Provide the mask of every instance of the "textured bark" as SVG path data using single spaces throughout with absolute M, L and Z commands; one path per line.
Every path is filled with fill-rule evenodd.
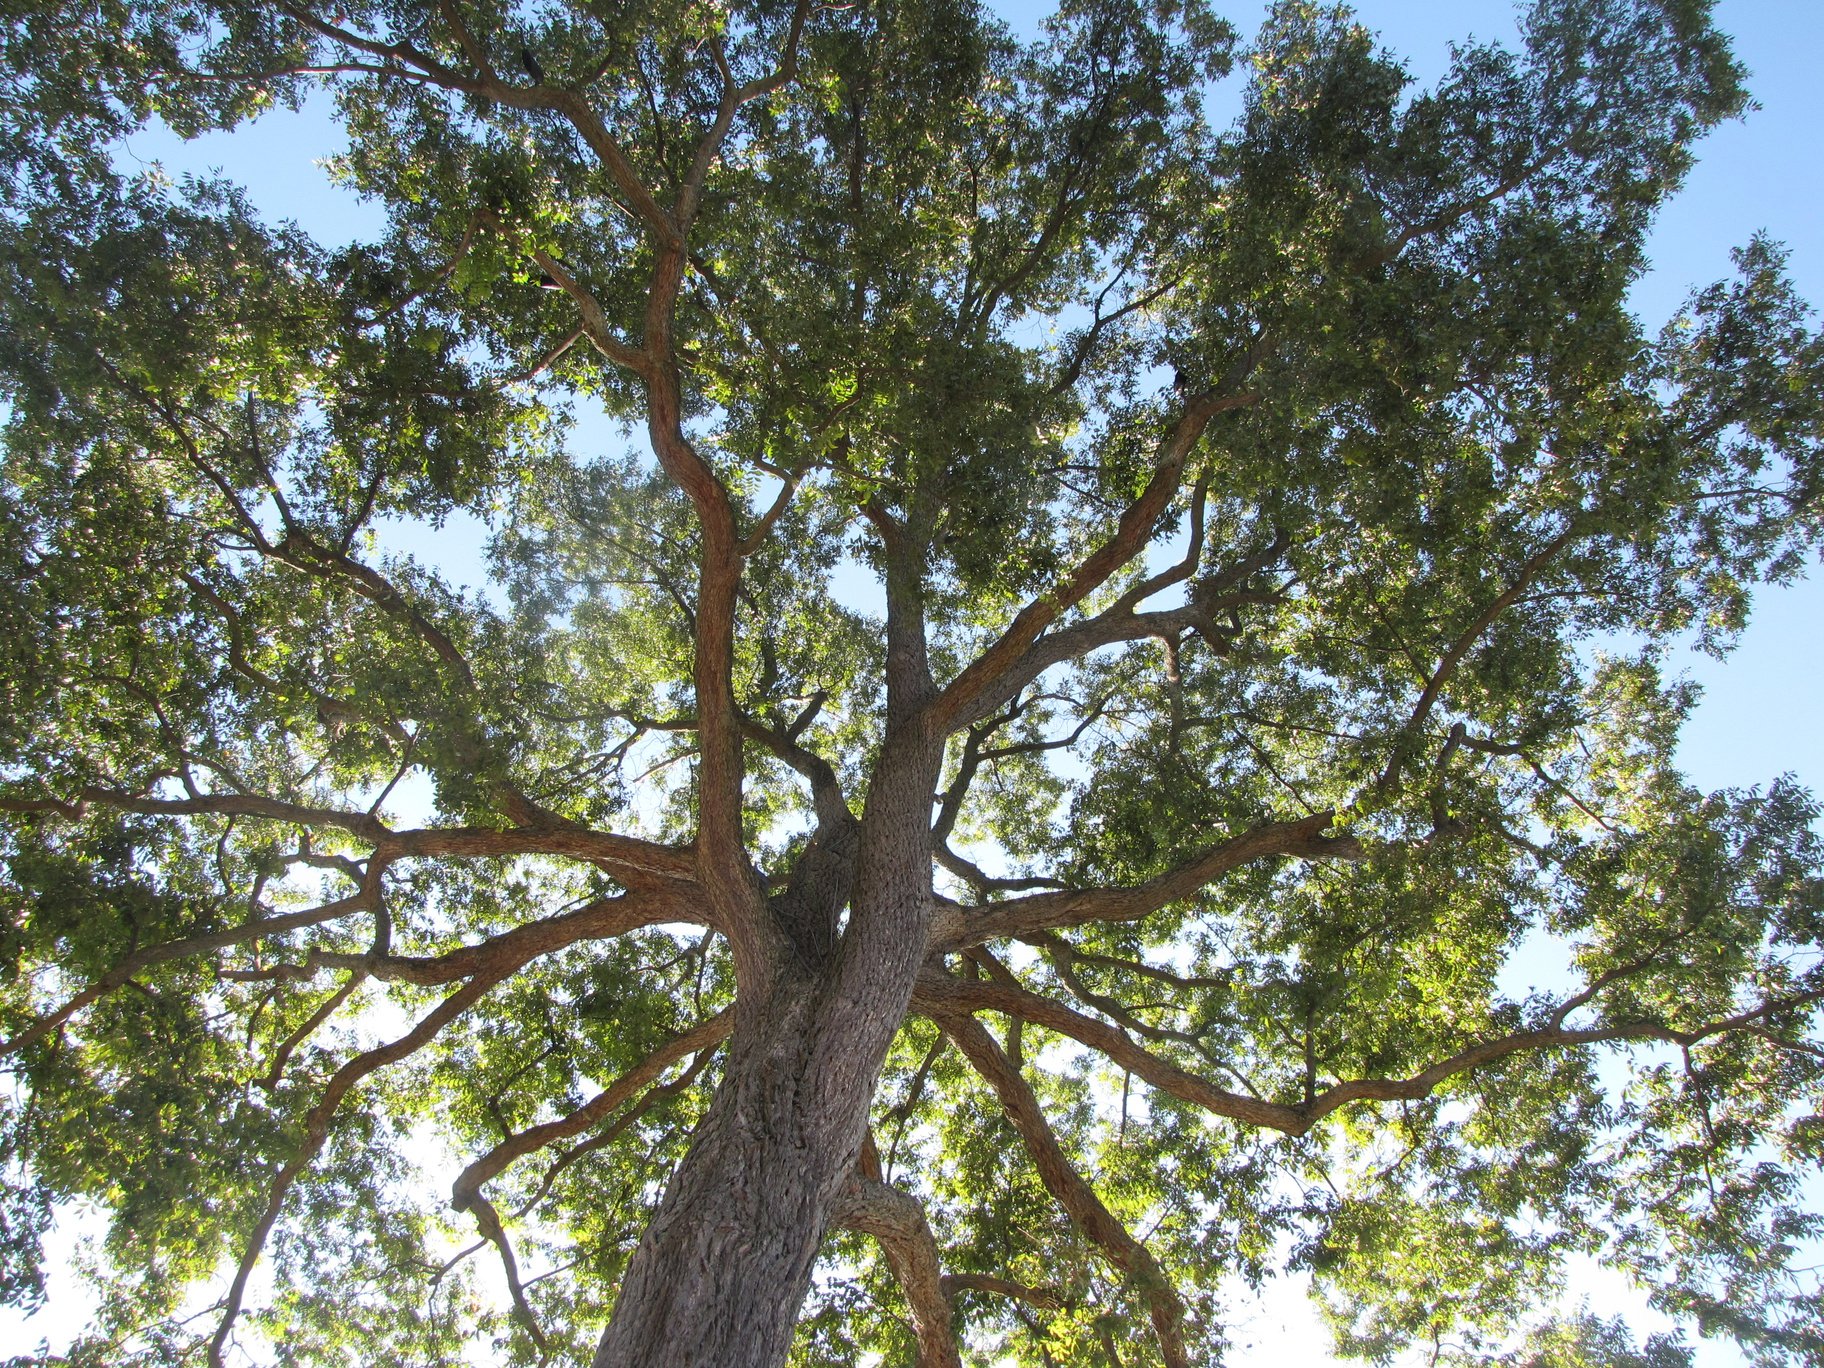
M 838 1196 L 853 1172 L 878 1071 L 904 1005 L 882 1002 L 878 1011 L 859 1017 L 817 984 L 787 980 L 763 1007 L 738 1019 L 723 1083 L 629 1265 L 613 1318 L 593 1360 L 599 1368 L 770 1368 L 784 1361 L 814 1262 Z
M 879 1242 L 910 1309 L 917 1350 L 917 1368 L 962 1368 L 959 1348 L 951 1327 L 952 1311 L 940 1269 L 936 1243 L 920 1201 L 882 1182 L 876 1174 L 853 1177 L 842 1198 L 836 1219 L 843 1225 L 874 1237 Z

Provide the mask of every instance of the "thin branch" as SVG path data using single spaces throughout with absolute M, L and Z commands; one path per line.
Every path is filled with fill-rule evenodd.
M 515 1313 L 527 1332 L 543 1361 L 549 1354 L 547 1342 L 535 1314 L 526 1298 L 511 1243 L 497 1211 L 485 1197 L 477 1194 L 470 1200 L 470 1208 L 485 1239 L 494 1244 L 499 1254 Z
M 325 971 L 361 972 L 381 981 L 433 986 L 487 972 L 501 964 L 522 963 L 584 941 L 611 939 L 654 924 L 699 921 L 703 912 L 692 897 L 643 891 L 639 894 L 597 899 L 576 910 L 524 923 L 477 943 L 432 956 L 406 956 L 313 949 L 298 963 L 223 972 L 223 978 L 248 982 L 310 979 Z
M 292 1185 L 321 1149 L 327 1138 L 329 1124 L 345 1094 L 366 1076 L 415 1052 L 490 991 L 511 969 L 491 976 L 476 978 L 453 993 L 396 1040 L 351 1058 L 333 1075 L 318 1102 L 304 1118 L 303 1141 L 276 1176 L 269 1189 L 267 1205 L 245 1243 L 237 1271 L 225 1299 L 221 1321 L 208 1348 L 209 1368 L 224 1368 L 223 1352 L 242 1305 L 246 1286 Z
M 588 334 L 587 325 L 579 325 L 530 368 L 499 383 L 506 384 L 523 384 L 531 382 L 547 371 L 572 348 Z
M 963 1014 L 982 1009 L 1006 1013 L 1052 1030 L 1096 1051 L 1166 1093 L 1232 1119 L 1298 1136 L 1341 1107 L 1363 1101 L 1417 1101 L 1449 1079 L 1521 1053 L 1621 1042 L 1653 1040 L 1688 1048 L 1734 1031 L 1759 1031 L 1769 1019 L 1816 1006 L 1824 997 L 1824 987 L 1771 1000 L 1718 1021 L 1683 1030 L 1655 1020 L 1568 1029 L 1561 1024 L 1573 1011 L 1592 1000 L 1602 987 L 1644 964 L 1645 960 L 1613 971 L 1555 1008 L 1546 1026 L 1471 1045 L 1405 1078 L 1350 1079 L 1309 1094 L 1301 1105 L 1289 1106 L 1227 1092 L 1139 1047 L 1120 1030 L 1016 985 L 994 980 L 969 980 L 929 974 L 919 980 L 913 1006 L 931 1016 L 955 1038 L 950 1025 Z
M 1021 936 L 1093 922 L 1136 920 L 1193 894 L 1226 872 L 1256 860 L 1274 857 L 1353 861 L 1365 860 L 1367 852 L 1351 835 L 1329 835 L 1334 813 L 1325 811 L 1298 820 L 1263 824 L 1222 842 L 1180 867 L 1137 885 L 1044 893 L 975 908 L 945 909 L 933 924 L 934 949 L 953 951 L 1004 937 Z
M 588 1129 L 661 1076 L 666 1068 L 684 1057 L 711 1048 L 725 1038 L 733 1027 L 733 1009 L 727 1009 L 666 1042 L 591 1100 L 564 1117 L 517 1132 L 469 1164 L 453 1183 L 451 1203 L 458 1211 L 468 1209 L 485 1184 L 521 1156 Z
M 1339 1083 L 1318 1096 L 1307 1111 L 1313 1121 L 1357 1100 L 1415 1100 L 1425 1096 L 1444 1080 L 1522 1052 L 1576 1047 L 1581 1045 L 1650 1040 L 1688 1048 L 1739 1030 L 1754 1030 L 1769 1019 L 1824 1003 L 1823 988 L 1771 1000 L 1725 1018 L 1690 1029 L 1675 1028 L 1658 1020 L 1571 1029 L 1556 1025 L 1513 1034 L 1467 1048 L 1404 1079 L 1360 1079 Z
M 316 925 L 373 908 L 377 893 L 378 876 L 376 871 L 368 887 L 350 897 L 287 914 L 259 917 L 223 930 L 153 945 L 132 952 L 62 1005 L 37 1020 L 0 1045 L 0 1058 L 20 1051 L 54 1031 L 78 1011 L 125 984 L 147 967 L 264 937 Z
M 1069 572 L 1053 589 L 1024 606 L 1001 635 L 943 689 L 930 706 L 929 724 L 939 735 L 954 731 L 996 705 L 992 700 L 1004 693 L 1004 680 L 1043 632 L 1058 618 L 1089 595 L 1142 550 L 1178 488 L 1182 472 L 1198 440 L 1216 414 L 1252 406 L 1260 395 L 1235 389 L 1254 361 L 1253 349 L 1224 381 L 1227 388 L 1190 396 L 1159 451 L 1151 477 L 1142 492 L 1122 510 L 1114 534 Z
M 439 62 L 409 44 L 379 42 L 322 19 L 288 0 L 278 0 L 278 9 L 311 32 L 334 43 L 379 59 L 396 77 L 424 81 L 449 90 L 485 98 L 522 111 L 553 111 L 565 116 L 596 155 L 639 220 L 661 241 L 675 241 L 679 234 L 673 220 L 642 183 L 630 160 L 601 118 L 579 92 L 544 84 L 524 87 L 504 82 L 485 68 L 473 78 Z
M 1188 1032 L 1149 1025 L 1116 998 L 1092 990 L 1076 972 L 1077 953 L 1067 940 L 1050 932 L 1038 937 L 1024 938 L 1030 943 L 1039 943 L 1059 980 L 1070 993 L 1126 1030 L 1143 1038 L 1159 1042 L 1184 1045 L 1203 1053 L 1203 1041 Z M 986 950 L 978 947 L 970 955 L 987 955 Z
M 689 1090 L 711 1061 L 714 1050 L 706 1049 L 697 1053 L 686 1068 L 671 1080 L 650 1088 L 602 1130 L 559 1151 L 540 1178 L 538 1188 L 520 1204 L 517 1214 L 522 1215 L 536 1207 L 547 1196 L 558 1177 L 582 1157 L 613 1143 L 655 1105 Z
M 738 553 L 744 558 L 753 556 L 764 544 L 768 535 L 788 508 L 801 482 L 802 475 L 792 474 L 782 481 L 781 487 L 773 503 L 737 547 Z
M 899 1149 L 905 1138 L 911 1117 L 921 1098 L 932 1068 L 941 1054 L 945 1043 L 945 1036 L 939 1030 L 908 1084 L 905 1098 L 886 1114 L 898 1122 L 885 1159 L 883 1179 L 890 1181 L 894 1171 Z
M 275 1049 L 270 1063 L 264 1074 L 253 1081 L 255 1085 L 270 1093 L 276 1090 L 293 1053 L 342 1006 L 367 978 L 365 970 L 357 969 L 350 973 L 344 983 L 318 1006 L 302 1024 L 295 1030 Z
M 1512 581 L 1450 644 L 1427 680 L 1409 717 L 1398 736 L 1393 753 L 1374 788 L 1383 792 L 1391 788 L 1406 757 L 1409 741 L 1423 726 L 1440 693 L 1453 678 L 1462 661 L 1478 640 L 1524 592 L 1538 574 L 1584 533 L 1582 525 L 1573 519 L 1560 533 L 1524 562 Z
M 575 303 L 582 321 L 582 331 L 599 353 L 615 364 L 639 376 L 649 376 L 653 358 L 647 351 L 630 346 L 617 336 L 598 300 L 554 255 L 542 249 L 534 249 L 530 254 L 535 262 Z
M 1044 951 L 1065 954 L 1071 962 L 1092 965 L 1150 978 L 1182 991 L 1205 989 L 1228 989 L 1233 985 L 1230 977 L 1187 976 L 1143 962 L 1084 950 L 1051 932 L 1040 932 L 1020 939 Z
M 1302 1134 L 1310 1123 L 1301 1109 L 1225 1090 L 1144 1049 L 1118 1028 L 1019 986 L 995 980 L 971 980 L 927 974 L 919 982 L 913 997 L 914 1009 L 927 1013 L 948 1031 L 953 1017 L 977 1010 L 997 1011 L 1049 1029 L 1094 1050 L 1165 1093 L 1231 1119 L 1292 1134 Z

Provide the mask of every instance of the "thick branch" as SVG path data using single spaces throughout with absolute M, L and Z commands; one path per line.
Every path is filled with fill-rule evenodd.
M 880 1244 L 910 1308 L 918 1349 L 917 1368 L 961 1368 L 962 1359 L 951 1326 L 951 1307 L 945 1292 L 938 1250 L 922 1205 L 916 1198 L 880 1180 L 857 1174 L 849 1180 L 832 1214 L 832 1223 L 873 1236 Z
M 1154 1026 L 1140 1019 L 1134 1011 L 1112 996 L 1097 992 L 1084 982 L 1076 969 L 1078 958 L 1075 948 L 1065 938 L 1052 933 L 1026 938 L 1027 943 L 1041 946 L 1057 978 L 1074 997 L 1098 1011 L 1122 1028 L 1144 1039 L 1181 1044 L 1203 1052 L 1203 1044 L 1198 1038 L 1180 1030 Z M 984 949 L 979 948 L 968 953 L 998 967 L 998 962 Z
M 1002 1296 L 1021 1301 L 1042 1310 L 1060 1310 L 1067 1304 L 1064 1295 L 1055 1288 L 1031 1286 L 995 1276 L 974 1274 L 947 1274 L 940 1280 L 945 1297 L 953 1299 L 962 1292 L 970 1291 Z
M 583 1156 L 612 1144 L 654 1106 L 682 1094 L 692 1087 L 711 1060 L 711 1051 L 706 1049 L 696 1055 L 688 1065 L 669 1081 L 650 1088 L 617 1116 L 613 1122 L 585 1138 L 560 1150 L 547 1167 L 536 1191 L 519 1205 L 519 1214 L 523 1214 L 542 1202 L 560 1175 Z
M 996 1093 L 1008 1118 L 1019 1133 L 1044 1185 L 1075 1223 L 1141 1295 L 1148 1306 L 1162 1356 L 1168 1368 L 1190 1368 L 1183 1332 L 1184 1305 L 1157 1260 L 1112 1214 L 1068 1160 L 1030 1088 L 988 1032 L 966 1014 L 939 1018 L 944 1030 Z

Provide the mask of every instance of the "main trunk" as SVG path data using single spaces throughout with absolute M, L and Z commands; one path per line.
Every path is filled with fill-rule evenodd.
M 723 1081 L 628 1266 L 613 1315 L 595 1356 L 595 1368 L 775 1368 L 784 1363 L 830 1213 L 859 1155 L 878 1076 L 922 965 L 931 913 L 930 811 L 944 743 L 917 723 L 916 705 L 929 689 L 920 617 L 903 606 L 910 587 L 889 585 L 888 735 L 875 766 L 859 828 L 853 877 L 831 879 L 821 905 L 832 930 L 845 903 L 851 917 L 832 956 L 818 937 L 790 951 L 784 927 L 736 943 L 737 1013 Z
M 736 1023 L 724 1080 L 631 1261 L 612 1318 L 595 1355 L 595 1368 L 775 1368 L 785 1360 L 833 1202 L 855 1166 L 879 1069 L 910 992 L 910 974 L 903 995 L 887 992 L 872 1011 L 832 1000 L 828 986 L 800 981 L 781 986 L 768 1002 Z

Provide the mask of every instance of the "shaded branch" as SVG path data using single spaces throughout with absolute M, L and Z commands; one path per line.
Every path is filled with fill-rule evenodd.
M 1300 1109 L 1225 1090 L 1145 1050 L 1118 1028 L 1012 983 L 995 980 L 968 980 L 926 973 L 919 981 L 914 994 L 913 1007 L 933 1017 L 947 1032 L 955 1015 L 980 1010 L 993 1010 L 1044 1027 L 1095 1050 L 1163 1092 L 1231 1119 L 1293 1134 L 1303 1133 L 1310 1123 Z
M 366 980 L 368 975 L 364 968 L 356 968 L 348 976 L 344 983 L 319 1005 L 302 1024 L 282 1041 L 275 1050 L 267 1070 L 253 1082 L 267 1092 L 275 1092 L 292 1054 L 331 1017 Z
M 327 1138 L 329 1125 L 345 1094 L 366 1076 L 415 1052 L 474 1004 L 512 971 L 508 970 L 476 978 L 444 999 L 406 1034 L 387 1044 L 355 1056 L 337 1070 L 304 1120 L 302 1141 L 293 1156 L 284 1164 L 270 1186 L 267 1205 L 245 1243 L 237 1271 L 224 1301 L 222 1318 L 208 1348 L 209 1368 L 223 1368 L 223 1352 L 242 1305 L 246 1286 L 291 1187 L 321 1149 Z
M 1440 693 L 1453 678 L 1462 661 L 1487 629 L 1518 600 L 1539 573 L 1582 534 L 1582 527 L 1575 520 L 1525 562 L 1513 580 L 1450 644 L 1426 682 L 1407 721 L 1402 728 L 1387 766 L 1375 785 L 1377 791 L 1386 791 L 1392 787 L 1406 756 L 1411 739 L 1423 726 Z
M 371 870 L 368 884 L 359 892 L 346 898 L 291 913 L 261 917 L 222 930 L 149 946 L 130 953 L 77 994 L 0 1045 L 0 1057 L 15 1053 L 54 1031 L 78 1011 L 125 984 L 136 975 L 154 965 L 253 940 L 331 921 L 358 912 L 373 910 L 378 896 L 378 866 Z
M 689 894 L 642 893 L 637 895 L 597 899 L 576 910 L 525 923 L 475 944 L 429 957 L 311 950 L 301 962 L 250 970 L 226 970 L 222 977 L 238 981 L 308 980 L 325 971 L 351 971 L 380 980 L 429 986 L 452 982 L 508 964 L 521 964 L 585 940 L 613 938 L 657 923 L 700 922 L 703 909 Z
M 929 726 L 946 735 L 996 706 L 994 700 L 1006 695 L 1006 683 L 1030 647 L 1051 624 L 1095 590 L 1143 550 L 1175 492 L 1192 449 L 1216 414 L 1250 406 L 1260 398 L 1255 392 L 1211 391 L 1189 397 L 1160 450 L 1147 486 L 1120 514 L 1114 534 L 1083 560 L 1049 592 L 1023 606 L 1001 636 L 946 686 L 930 706 Z M 1255 360 L 1252 351 L 1224 382 L 1236 386 Z

